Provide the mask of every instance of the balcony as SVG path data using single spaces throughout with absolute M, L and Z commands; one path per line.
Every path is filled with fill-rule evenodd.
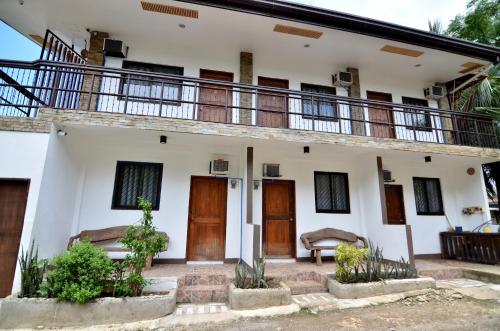
M 220 81 L 123 69 L 119 69 L 81 64 L 42 60 L 31 62 L 0 60 L 0 116 L 12 116 L 35 117 L 40 108 L 69 109 L 150 116 L 250 126 L 267 127 L 394 139 L 410 141 L 492 148 L 499 148 L 499 124 L 489 116 L 440 110 L 432 108 L 285 89 L 224 82 Z

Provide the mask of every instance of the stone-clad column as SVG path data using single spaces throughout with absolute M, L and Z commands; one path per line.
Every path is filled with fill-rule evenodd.
M 360 106 L 351 106 L 352 126 L 352 133 L 355 135 L 362 135 L 362 136 L 366 135 L 364 119 L 364 108 Z M 356 68 L 347 68 L 347 72 L 351 73 L 353 81 L 352 85 L 348 89 L 349 93 L 349 97 L 357 98 L 361 98 L 361 94 L 359 76 L 359 70 Z
M 240 52 L 240 83 L 247 84 L 253 84 L 253 54 L 248 52 Z M 252 125 L 252 109 L 239 109 L 239 123 L 241 124 Z M 252 93 L 245 92 L 245 90 L 240 91 L 239 102 L 240 107 L 245 107 L 252 108 Z
M 91 71 L 85 71 L 85 75 L 82 88 L 84 93 L 81 97 L 80 102 L 80 109 L 94 111 L 96 110 L 98 96 L 95 93 L 99 91 L 101 79 L 97 74 L 97 72 Z M 90 37 L 87 61 L 87 64 L 92 65 L 97 65 L 101 66 L 104 65 L 104 50 L 103 52 L 104 39 L 109 37 L 109 34 L 105 32 L 94 31 L 90 32 Z M 89 101 L 89 93 L 92 88 L 93 98 Z M 96 77 L 95 75 L 92 84 L 92 74 L 96 72 Z
M 447 144 L 454 144 L 454 140 L 453 133 L 449 130 L 453 130 L 453 123 L 451 118 L 449 117 L 441 117 L 441 123 L 443 130 L 447 131 L 443 131 L 443 135 L 444 141 Z M 450 104 L 448 99 L 446 85 L 441 83 L 436 83 L 436 85 L 442 87 L 444 92 L 445 92 L 443 97 L 438 100 L 438 105 L 439 109 L 446 110 L 451 110 Z

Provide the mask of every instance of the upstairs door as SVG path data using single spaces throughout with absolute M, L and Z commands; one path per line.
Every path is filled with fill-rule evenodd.
M 385 191 L 387 212 L 388 222 L 390 224 L 406 224 L 405 209 L 404 205 L 403 190 L 403 185 L 385 185 Z
M 29 184 L 29 180 L 0 180 L 0 299 L 11 294 L 18 254 L 28 194 Z
M 232 88 L 222 85 L 203 83 L 205 84 L 200 84 L 198 114 L 198 120 L 213 122 L 232 123 Z M 200 78 L 228 82 L 233 82 L 233 73 L 202 69 L 200 71 Z
M 284 128 L 288 127 L 287 115 L 288 107 L 288 99 L 286 93 L 272 92 L 259 92 L 257 100 L 257 125 L 276 128 Z M 288 80 L 263 77 L 258 77 L 258 85 L 261 86 L 288 89 Z
M 263 228 L 264 248 L 265 257 L 276 258 L 289 258 L 294 256 L 295 252 L 294 248 L 295 238 L 295 202 L 294 181 L 277 180 L 275 181 L 263 181 L 263 220 L 264 224 Z
M 211 177 L 196 177 L 192 176 L 191 181 L 190 200 L 189 204 L 188 227 L 187 250 L 187 259 L 190 261 L 220 261 L 224 260 L 225 250 L 226 215 L 227 203 L 227 179 Z
M 375 137 L 388 138 L 396 138 L 394 126 L 393 111 L 391 107 L 387 106 L 373 105 L 369 105 L 368 109 L 369 115 L 370 126 L 371 136 Z M 367 98 L 371 100 L 388 102 L 392 102 L 392 98 L 391 94 L 376 92 L 367 91 Z

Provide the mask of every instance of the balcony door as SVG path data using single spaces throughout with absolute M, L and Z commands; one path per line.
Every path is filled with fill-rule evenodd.
M 202 121 L 228 123 L 232 123 L 232 89 L 226 86 L 215 84 L 203 83 L 200 84 L 198 114 L 197 118 Z M 233 74 L 234 73 L 202 69 L 200 71 L 200 78 L 226 82 L 233 82 Z
M 284 128 L 288 127 L 287 114 L 288 107 L 287 94 L 278 92 L 265 92 L 263 91 L 258 93 L 257 106 L 257 125 L 276 128 Z M 258 85 L 268 87 L 288 89 L 288 80 L 263 77 L 258 76 Z
M 368 108 L 371 135 L 372 137 L 389 138 L 396 138 L 394 126 L 393 112 L 392 108 L 387 106 L 373 105 L 369 105 Z M 392 102 L 392 98 L 391 94 L 385 93 L 367 91 L 367 99 L 377 101 Z

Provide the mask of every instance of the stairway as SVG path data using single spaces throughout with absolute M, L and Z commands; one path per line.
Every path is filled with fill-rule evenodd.
M 316 272 L 312 271 L 310 272 L 302 272 L 289 275 L 286 275 L 283 280 L 289 287 L 291 289 L 292 295 L 306 294 L 311 293 L 315 293 L 328 292 L 327 283 L 327 277 Z
M 215 302 L 228 302 L 228 290 L 230 281 L 226 275 L 220 274 L 199 274 L 191 273 L 177 279 L 177 303 L 186 303 L 199 304 Z

